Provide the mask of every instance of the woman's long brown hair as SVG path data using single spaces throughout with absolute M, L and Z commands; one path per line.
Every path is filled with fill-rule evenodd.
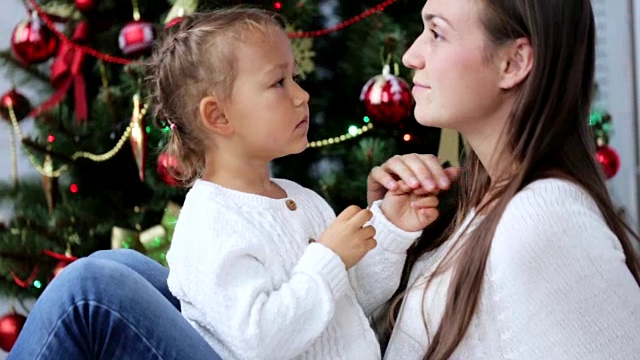
M 444 207 L 438 220 L 423 232 L 421 239 L 409 251 L 400 286 L 388 307 L 387 313 L 391 330 L 408 285 L 408 278 L 412 268 L 421 255 L 436 248 L 449 238 L 462 219 L 472 209 L 484 213 L 484 217 L 456 251 L 455 260 L 451 264 L 452 276 L 443 317 L 429 344 L 424 360 L 447 360 L 462 340 L 477 309 L 488 257 L 496 227 L 507 205 L 516 193 L 535 180 L 547 177 L 560 177 L 571 180 L 580 186 L 594 199 L 611 231 L 618 237 L 624 251 L 628 268 L 640 286 L 640 262 L 633 249 L 632 240 L 638 238 L 617 214 L 607 190 L 602 172 L 594 158 L 595 144 L 588 122 L 594 84 L 595 60 L 595 25 L 590 0 L 480 0 L 484 5 L 480 17 L 490 41 L 497 46 L 522 37 L 528 38 L 534 49 L 533 69 L 518 90 L 517 99 L 510 115 L 505 133 L 508 148 L 518 166 L 517 174 L 492 181 L 501 185 L 495 186 L 474 152 L 468 148 L 463 161 L 462 174 L 455 197 L 458 201 L 458 207 Z M 430 278 L 432 279 L 445 270 L 441 264 Z

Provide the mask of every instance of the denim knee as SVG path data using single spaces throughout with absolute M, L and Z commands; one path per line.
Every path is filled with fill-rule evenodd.
M 109 250 L 100 250 L 93 253 L 88 258 L 94 258 L 108 260 L 125 260 L 129 261 L 142 260 L 146 260 L 147 258 L 145 255 L 135 250 L 129 249 L 113 249 Z

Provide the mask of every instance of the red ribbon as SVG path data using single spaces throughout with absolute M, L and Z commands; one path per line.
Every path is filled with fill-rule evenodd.
M 53 258 L 60 261 L 70 263 L 78 259 L 77 257 L 71 255 L 56 253 L 50 250 L 43 250 L 44 254 Z
M 36 265 L 32 270 L 30 275 L 24 280 L 20 279 L 12 270 L 10 272 L 13 279 L 15 283 L 19 286 L 23 288 L 27 288 L 31 286 L 34 281 L 35 281 L 38 274 L 38 265 Z
M 74 87 L 76 121 L 86 121 L 88 117 L 88 108 L 86 94 L 86 87 L 84 77 L 82 71 L 82 66 L 85 55 L 83 51 L 73 44 L 88 40 L 89 32 L 89 25 L 87 21 L 82 21 L 77 26 L 71 41 L 63 39 L 59 47 L 57 55 L 51 67 L 51 82 L 56 91 L 50 98 L 32 111 L 30 115 L 35 116 L 59 104 L 65 97 L 72 84 Z

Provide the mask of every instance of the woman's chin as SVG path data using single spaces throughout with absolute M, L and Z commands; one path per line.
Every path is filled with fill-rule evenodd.
M 429 127 L 437 127 L 439 128 L 446 127 L 447 122 L 443 120 L 440 116 L 438 116 L 432 112 L 425 112 L 427 111 L 421 112 L 416 110 L 414 115 L 417 122 L 421 125 Z

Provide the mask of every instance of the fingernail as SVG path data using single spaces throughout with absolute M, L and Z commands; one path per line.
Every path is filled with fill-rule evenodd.
M 423 184 L 426 190 L 430 191 L 435 189 L 436 187 L 436 185 L 434 181 L 429 179 L 429 180 L 424 181 L 424 184 Z
M 396 182 L 392 180 L 391 180 L 386 183 L 386 187 L 389 189 L 391 189 L 395 188 L 396 184 Z
M 410 186 L 414 187 L 419 185 L 419 181 L 417 180 L 418 179 L 413 177 L 409 179 Z
M 449 187 L 450 183 L 448 179 L 446 178 L 440 178 L 439 181 L 440 187 L 445 188 Z

